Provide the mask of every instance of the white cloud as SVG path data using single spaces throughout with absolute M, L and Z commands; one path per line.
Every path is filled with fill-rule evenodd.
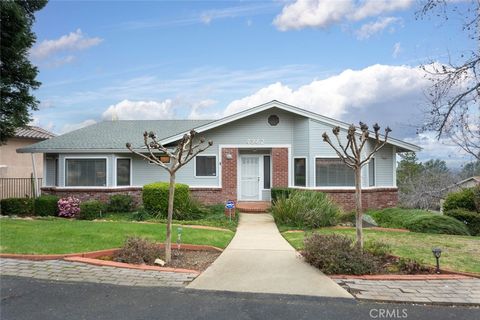
M 393 58 L 397 58 L 398 56 L 402 51 L 401 43 L 399 42 L 398 42 L 394 44 L 392 56 Z
M 435 132 L 424 132 L 412 137 L 408 137 L 404 139 L 407 142 L 415 144 L 419 146 L 423 149 L 418 155 L 420 161 L 425 161 L 431 159 L 444 159 L 449 167 L 459 167 L 467 162 L 469 155 L 457 145 L 447 138 L 442 138 L 438 140 Z
M 83 50 L 96 45 L 100 44 L 103 40 L 98 37 L 89 37 L 82 33 L 81 29 L 77 29 L 77 30 L 54 40 L 45 40 L 41 42 L 37 45 L 32 48 L 30 52 L 32 57 L 36 59 L 47 59 L 60 52 L 67 51 L 76 51 Z
M 88 126 L 98 123 L 94 120 L 92 119 L 88 119 L 79 123 L 68 123 L 64 125 L 60 131 L 62 135 L 63 134 L 72 131 Z
M 155 120 L 170 119 L 174 117 L 172 100 L 167 99 L 163 101 L 136 101 L 124 100 L 114 105 L 111 105 L 102 115 L 103 120 L 112 120 L 116 119 L 121 120 Z
M 364 24 L 355 32 L 358 39 L 368 39 L 373 35 L 378 33 L 389 27 L 391 31 L 395 31 L 393 25 L 401 22 L 402 20 L 400 18 L 392 17 L 382 17 L 373 22 L 368 23 Z
M 194 103 L 192 104 L 191 111 L 188 117 L 190 119 L 214 119 L 218 118 L 222 115 L 221 114 L 217 112 L 218 113 L 213 112 L 213 113 L 206 112 L 205 110 L 217 104 L 217 101 L 212 99 L 206 99 Z
M 407 66 L 394 66 L 377 64 L 360 70 L 346 70 L 338 74 L 322 80 L 316 80 L 296 88 L 292 88 L 279 82 L 274 83 L 259 89 L 251 95 L 231 102 L 225 110 L 224 115 L 232 114 L 275 99 L 290 104 L 330 117 L 349 122 L 357 123 L 361 120 L 370 124 L 377 122 L 383 126 L 390 125 L 394 130 L 394 136 L 402 138 L 414 134 L 416 128 L 421 125 L 423 114 L 420 107 L 425 103 L 424 90 L 432 84 L 424 77 L 424 72 L 419 68 Z
M 408 9 L 412 4 L 414 0 L 366 0 L 362 1 L 348 0 L 339 0 L 335 1 L 329 0 L 296 0 L 295 2 L 285 5 L 281 13 L 275 18 L 274 22 L 278 29 L 284 31 L 293 29 L 314 28 L 325 28 L 334 24 L 354 21 L 358 21 L 388 13 Z

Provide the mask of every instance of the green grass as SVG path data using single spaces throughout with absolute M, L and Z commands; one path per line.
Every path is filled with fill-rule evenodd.
M 440 261 L 441 267 L 443 267 L 457 271 L 471 272 L 480 273 L 480 237 L 475 237 L 439 234 L 431 234 L 408 232 L 400 232 L 369 230 L 365 229 L 364 234 L 365 240 L 372 240 L 385 242 L 391 246 L 393 254 L 401 257 L 414 259 L 423 263 L 433 265 L 435 262 L 431 249 L 434 247 L 440 247 L 443 251 Z M 305 232 L 300 232 L 296 233 L 282 233 L 288 242 L 298 250 L 302 249 Z M 355 229 L 345 229 L 323 228 L 316 231 L 322 234 L 329 234 L 333 233 L 342 234 L 355 237 Z
M 59 218 L 53 218 L 30 220 L 4 218 L 0 220 L 0 253 L 49 254 L 71 253 L 107 249 L 121 246 L 127 236 L 135 235 L 149 238 L 161 242 L 165 241 L 166 224 L 108 221 L 90 221 L 70 220 Z M 234 233 L 230 231 L 224 231 L 183 228 L 182 237 L 182 243 L 193 244 L 212 245 L 221 248 L 225 248 L 233 237 Z M 177 228 L 173 227 L 172 243 L 177 241 Z
M 228 229 L 232 231 L 236 230 L 238 223 L 238 211 L 236 215 L 236 218 L 231 221 L 225 217 L 223 205 L 215 205 L 213 206 L 209 206 L 210 213 L 205 216 L 201 219 L 191 220 L 173 220 L 173 224 L 186 225 L 199 225 L 215 227 Z M 103 219 L 111 221 L 134 221 L 134 212 L 126 212 L 124 213 L 108 213 L 104 215 Z M 151 218 L 146 221 L 153 222 L 162 223 L 166 223 L 166 219 Z

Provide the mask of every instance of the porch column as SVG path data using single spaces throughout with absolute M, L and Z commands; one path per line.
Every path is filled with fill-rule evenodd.
M 288 178 L 289 174 L 288 161 L 288 148 L 272 148 L 272 187 L 288 187 Z
M 225 201 L 230 200 L 237 201 L 237 168 L 238 148 L 223 148 L 222 151 L 221 167 L 222 169 L 222 195 L 225 199 L 217 199 L 221 202 L 225 203 Z

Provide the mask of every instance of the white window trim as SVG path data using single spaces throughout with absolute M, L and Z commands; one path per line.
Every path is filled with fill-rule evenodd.
M 73 156 L 71 157 L 64 157 L 63 160 L 64 178 L 63 185 L 65 188 L 76 189 L 83 189 L 87 188 L 94 189 L 112 187 L 110 186 L 109 185 L 109 161 L 107 156 L 99 157 L 101 156 Z M 105 159 L 106 161 L 106 185 L 104 186 L 68 186 L 66 185 L 67 175 L 67 170 L 66 161 L 70 159 Z
M 132 186 L 133 178 L 133 159 L 130 157 L 114 157 L 114 177 L 113 186 L 116 187 L 128 187 Z M 130 161 L 130 183 L 129 185 L 119 186 L 117 184 L 117 160 L 119 160 L 120 159 L 129 159 Z
M 377 159 L 376 161 L 375 157 L 372 157 L 367 164 L 368 182 L 368 187 L 376 187 L 377 181 Z M 370 164 L 371 160 L 374 160 L 374 184 L 372 185 L 370 185 Z
M 341 161 L 342 161 L 339 157 L 335 156 L 330 156 L 316 155 L 313 160 L 314 184 L 313 190 L 318 190 L 346 190 L 355 189 L 355 186 L 317 186 L 316 183 L 317 179 L 316 178 L 316 160 L 319 159 L 337 159 Z M 366 187 L 362 187 L 363 190 Z
M 293 180 L 292 182 L 294 187 L 296 187 L 305 188 L 309 186 L 308 182 L 308 157 L 304 156 L 294 156 L 293 159 L 293 165 L 292 169 L 293 175 Z M 295 160 L 298 159 L 304 159 L 305 161 L 305 186 L 296 186 L 295 183 Z
M 218 177 L 219 173 L 219 168 L 218 155 L 216 154 L 199 154 L 193 159 L 194 161 L 194 176 L 195 178 L 204 179 L 214 178 Z M 197 176 L 196 167 L 197 156 L 198 157 L 215 157 L 215 166 L 216 170 L 215 175 L 209 176 Z

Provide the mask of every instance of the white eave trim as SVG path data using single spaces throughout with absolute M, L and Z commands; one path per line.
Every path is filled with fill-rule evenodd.
M 240 112 L 206 124 L 202 126 L 195 128 L 195 132 L 201 133 L 243 118 L 274 107 L 293 113 L 334 126 L 339 126 L 344 129 L 348 129 L 350 125 L 347 123 L 333 119 L 290 105 L 275 100 Z M 392 138 L 388 139 L 387 143 L 411 151 L 418 152 L 422 150 L 421 148 L 413 144 Z M 184 134 L 188 133 L 190 131 L 186 131 L 164 139 L 160 142 L 165 145 L 166 144 L 174 142 L 182 138 Z

